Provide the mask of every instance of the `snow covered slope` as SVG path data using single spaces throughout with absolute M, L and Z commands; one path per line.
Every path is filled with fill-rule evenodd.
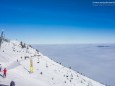
M 4 41 L 2 44 L 0 51 L 0 64 L 2 64 L 2 69 L 6 67 L 8 71 L 7 73 L 7 77 L 5 78 L 2 77 L 3 73 L 4 72 L 0 72 L 0 84 L 2 84 L 9 85 L 12 80 L 15 81 L 16 85 L 17 86 L 106 86 L 104 85 L 78 73 L 57 63 L 50 59 L 46 56 L 42 55 L 38 50 L 32 48 L 31 46 L 25 45 L 25 46 L 23 49 L 22 47 L 18 41 L 14 41 L 6 42 Z M 34 71 L 34 73 L 30 73 L 30 57 L 33 61 Z

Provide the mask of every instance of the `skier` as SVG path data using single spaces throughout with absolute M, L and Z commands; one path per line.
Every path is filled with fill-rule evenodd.
M 2 67 L 0 63 L 0 73 L 2 71 Z
M 4 68 L 3 73 L 3 77 L 6 78 L 6 72 L 7 72 L 6 68 Z
M 15 86 L 15 82 L 13 81 L 11 81 L 10 86 Z

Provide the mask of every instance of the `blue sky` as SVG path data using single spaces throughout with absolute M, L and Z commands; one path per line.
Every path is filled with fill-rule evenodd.
M 77 43 L 115 43 L 115 16 L 115 6 L 94 6 L 92 5 L 92 1 L 105 1 L 103 0 L 0 0 L 0 29 L 2 32 L 2 28 L 5 32 L 7 37 L 11 39 L 16 39 L 21 40 L 27 43 L 36 44 L 63 44 L 68 43 L 66 44 Z M 110 0 L 108 1 L 112 1 L 114 0 Z

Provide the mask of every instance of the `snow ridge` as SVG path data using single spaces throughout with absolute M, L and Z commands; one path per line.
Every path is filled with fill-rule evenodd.
M 42 55 L 38 50 L 34 49 L 30 46 L 26 44 L 25 43 L 25 47 L 23 49 L 22 47 L 20 43 L 20 42 L 14 40 L 9 42 L 3 41 L 0 51 L 0 64 L 2 64 L 2 69 L 6 67 L 8 71 L 7 73 L 7 77 L 5 78 L 2 77 L 3 73 L 1 71 L 0 74 L 0 84 L 2 84 L 9 85 L 12 80 L 16 83 L 16 86 L 106 86 L 104 85 L 78 73 L 57 63 L 50 59 L 46 56 Z M 34 73 L 30 73 L 30 57 L 33 61 L 34 71 Z

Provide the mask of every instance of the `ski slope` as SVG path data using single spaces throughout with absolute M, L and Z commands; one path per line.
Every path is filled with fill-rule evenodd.
M 27 45 L 26 44 L 26 48 L 22 48 L 20 44 L 20 42 L 14 40 L 14 41 L 7 42 L 3 41 L 0 51 L 0 64 L 2 64 L 2 69 L 5 68 L 7 68 L 7 77 L 5 78 L 2 77 L 3 73 L 4 72 L 0 72 L 0 84 L 2 84 L 9 85 L 12 80 L 15 82 L 16 86 L 106 86 L 102 84 L 91 79 L 76 72 L 57 63 L 50 59 L 46 56 L 42 55 L 42 53 L 41 53 L 35 49 Z M 34 71 L 34 73 L 30 73 L 30 57 L 33 61 Z M 25 56 L 29 58 L 27 58 L 25 60 Z

